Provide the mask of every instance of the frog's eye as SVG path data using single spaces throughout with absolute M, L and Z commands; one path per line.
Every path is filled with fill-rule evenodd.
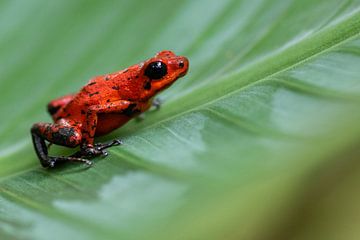
M 167 73 L 167 66 L 163 62 L 157 61 L 149 64 L 145 70 L 145 76 L 149 77 L 151 79 L 160 79 L 166 75 Z

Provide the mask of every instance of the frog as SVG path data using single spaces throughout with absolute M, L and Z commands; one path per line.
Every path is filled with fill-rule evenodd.
M 105 135 L 121 127 L 132 119 L 136 118 L 148 110 L 154 105 L 158 107 L 160 102 L 154 96 L 171 86 L 176 80 L 186 75 L 189 68 L 189 61 L 187 57 L 176 55 L 173 51 L 164 50 L 159 52 L 153 57 L 120 71 L 97 76 L 89 80 L 78 92 L 57 98 L 48 103 L 47 108 L 53 122 L 38 122 L 33 124 L 30 131 L 34 148 L 41 165 L 45 168 L 52 168 L 66 162 L 79 162 L 91 166 L 93 157 L 108 155 L 107 149 L 113 146 L 121 145 L 122 141 L 118 139 L 104 143 L 94 143 L 94 138 Z M 80 148 L 74 154 L 67 156 L 49 156 L 49 147 L 53 144 L 73 148 Z

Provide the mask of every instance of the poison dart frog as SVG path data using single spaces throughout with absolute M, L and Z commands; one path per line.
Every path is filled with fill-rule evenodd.
M 34 124 L 31 129 L 32 138 L 35 150 L 42 166 L 46 168 L 51 168 L 62 162 L 82 162 L 91 166 L 92 162 L 88 159 L 100 155 L 107 156 L 106 148 L 121 144 L 121 140 L 115 140 L 109 143 L 100 143 L 94 144 L 94 137 L 106 134 L 120 127 L 135 117 L 146 111 L 153 105 L 158 103 L 154 100 L 154 96 L 161 91 L 167 88 L 179 78 L 184 76 L 187 72 L 189 67 L 189 62 L 187 58 L 183 56 L 177 56 L 171 51 L 161 51 L 151 58 L 145 61 L 118 72 L 95 77 L 88 82 L 78 93 L 67 95 L 51 101 L 48 105 L 48 111 L 53 119 L 54 123 L 39 122 Z M 74 148 L 80 145 L 80 150 L 69 156 L 49 156 L 46 141 L 53 144 Z

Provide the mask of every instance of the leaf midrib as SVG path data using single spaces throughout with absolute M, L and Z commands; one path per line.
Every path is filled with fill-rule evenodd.
M 360 36 L 360 10 L 358 9 L 348 17 L 334 25 L 327 28 L 302 41 L 295 45 L 283 50 L 283 51 L 256 62 L 238 71 L 230 73 L 223 77 L 213 83 L 208 83 L 212 81 L 205 81 L 206 85 L 201 83 L 189 91 L 169 101 L 163 108 L 163 114 L 156 114 L 144 124 L 133 125 L 131 129 L 127 129 L 126 132 L 130 132 L 141 129 L 148 129 L 178 117 L 197 110 L 227 97 L 230 95 L 243 90 L 253 85 L 266 80 L 288 70 L 305 63 L 320 55 L 330 51 L 339 46 Z M 306 52 L 297 53 L 297 49 L 306 49 Z M 258 74 L 260 68 L 262 74 Z M 234 81 L 237 79 L 242 79 L 239 81 Z M 282 60 L 277 62 L 276 59 Z M 208 93 L 211 93 L 210 97 Z

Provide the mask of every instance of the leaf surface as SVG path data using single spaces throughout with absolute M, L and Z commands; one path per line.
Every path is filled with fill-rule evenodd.
M 170 1 L 160 0 L 155 3 L 150 1 L 37 1 L 5 1 L 0 4 L 0 73 L 1 104 L 0 145 L 0 239 L 198 239 L 337 239 L 341 238 L 352 239 L 360 234 L 355 223 L 359 223 L 358 195 L 360 128 L 360 1 L 310 0 L 283 1 L 279 0 Z M 125 145 L 109 149 L 109 157 L 95 159 L 92 169 L 70 164 L 54 170 L 45 170 L 40 167 L 31 144 L 29 130 L 33 122 L 51 120 L 43 108 L 51 99 L 77 90 L 92 76 L 118 70 L 143 60 L 164 49 L 170 49 L 189 58 L 191 66 L 189 74 L 160 95 L 165 102 L 160 111 L 148 113 L 144 121 L 131 123 L 98 141 L 122 138 Z M 69 154 L 66 148 L 54 148 L 53 154 Z

